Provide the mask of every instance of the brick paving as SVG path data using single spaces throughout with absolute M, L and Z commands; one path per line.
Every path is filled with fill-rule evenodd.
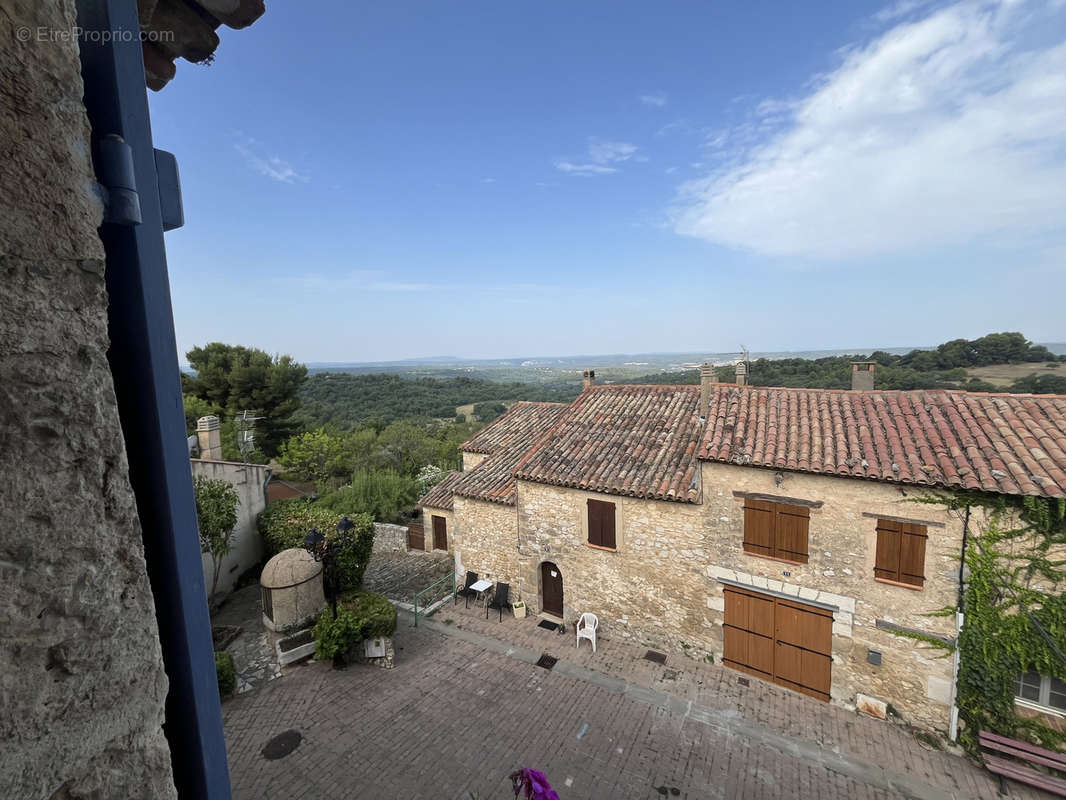
M 562 798 L 797 798 L 996 797 L 996 784 L 976 765 L 947 753 L 925 751 L 906 731 L 752 680 L 749 688 L 740 687 L 733 672 L 672 655 L 665 666 L 642 661 L 643 649 L 603 639 L 595 656 L 585 642 L 575 651 L 572 638 L 536 629 L 534 619 L 486 621 L 480 608 L 464 609 L 460 603 L 413 629 L 406 614 L 396 636 L 396 669 L 356 666 L 339 672 L 317 662 L 295 669 L 257 690 L 227 701 L 223 709 L 232 782 L 235 798 L 468 798 L 511 798 L 507 775 L 521 764 L 543 769 Z M 294 753 L 274 762 L 259 753 L 270 738 L 292 727 L 305 737 Z M 561 658 L 550 673 L 530 663 L 544 650 Z M 1011 797 L 1041 797 L 1011 785 Z

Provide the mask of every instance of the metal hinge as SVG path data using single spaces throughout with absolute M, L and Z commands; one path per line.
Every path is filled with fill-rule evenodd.
M 108 134 L 99 141 L 97 170 L 105 206 L 104 222 L 121 225 L 139 225 L 142 221 L 140 199 L 137 188 L 132 149 L 120 135 Z M 163 231 L 168 231 L 184 226 L 184 218 L 179 175 L 175 155 L 166 151 L 154 149 L 154 162 L 156 171 Z

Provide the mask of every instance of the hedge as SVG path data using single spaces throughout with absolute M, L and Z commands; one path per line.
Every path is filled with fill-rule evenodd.
M 319 616 L 313 632 L 316 648 L 316 656 L 319 660 L 332 659 L 342 660 L 352 646 L 366 639 L 381 637 L 391 637 L 395 632 L 397 624 L 396 608 L 386 598 L 376 594 L 360 591 L 349 593 L 338 602 L 338 610 L 336 619 L 328 606 Z
M 220 697 L 224 697 L 232 693 L 236 687 L 236 676 L 234 664 L 232 656 L 229 652 L 224 651 L 215 653 L 216 676 Z

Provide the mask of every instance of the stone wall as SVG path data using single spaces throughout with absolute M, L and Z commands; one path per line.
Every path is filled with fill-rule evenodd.
M 208 460 L 190 459 L 192 475 L 227 481 L 237 490 L 240 502 L 237 509 L 238 521 L 234 530 L 233 549 L 223 560 L 216 595 L 223 596 L 232 592 L 238 578 L 247 570 L 260 564 L 265 553 L 262 538 L 256 527 L 257 516 L 266 506 L 266 485 L 271 473 L 270 468 L 264 465 Z M 209 555 L 203 554 L 202 559 L 204 571 L 206 592 L 210 595 L 213 570 L 213 561 Z
M 478 572 L 479 578 L 510 583 L 513 599 L 518 599 L 519 586 L 516 509 L 512 506 L 460 497 L 454 497 L 456 526 L 450 537 L 451 547 L 455 558 L 457 574 L 465 578 L 466 571 Z
M 75 21 L 74 0 L 8 0 L 0 18 L 0 168 L 0 342 L 0 465 L 6 478 L 0 504 L 0 742 L 0 798 L 174 797 L 169 751 L 161 727 L 167 688 L 141 537 L 109 366 L 104 255 L 96 230 L 103 212 L 92 190 L 94 182 L 77 49 L 72 39 L 22 42 L 15 29 L 70 31 Z
M 408 531 L 406 526 L 382 523 L 374 523 L 375 533 L 373 547 L 373 553 L 394 552 L 406 552 Z
M 947 728 L 953 663 L 944 651 L 877 627 L 878 622 L 954 639 L 954 618 L 927 616 L 928 612 L 955 605 L 962 532 L 961 520 L 938 507 L 909 502 L 917 493 L 878 483 L 785 472 L 779 485 L 774 471 L 708 463 L 702 467 L 703 503 L 698 505 L 624 498 L 520 481 L 518 487 L 519 563 L 515 582 L 531 610 L 540 611 L 540 564 L 553 562 L 563 574 L 564 620 L 572 623 L 584 610 L 598 614 L 601 634 L 720 660 L 722 655 L 723 579 L 834 605 L 832 695 L 834 701 L 851 707 L 858 692 L 884 700 L 910 722 L 940 729 Z M 733 492 L 749 492 L 822 504 L 810 512 L 809 564 L 795 565 L 743 553 L 743 499 Z M 928 522 L 925 587 L 921 591 L 875 581 L 873 572 L 877 518 L 866 514 L 899 517 Z M 590 498 L 616 503 L 616 552 L 588 546 L 586 501 Z M 456 504 L 464 551 L 468 539 L 492 545 L 487 537 L 469 537 L 468 506 Z M 867 663 L 869 649 L 881 652 L 881 666 Z
M 922 491 L 874 482 L 707 463 L 702 466 L 703 497 L 710 552 L 708 605 L 714 613 L 715 652 L 721 653 L 720 635 L 724 597 L 718 577 L 796 595 L 798 599 L 814 599 L 837 606 L 833 629 L 832 697 L 849 706 L 858 692 L 887 701 L 909 721 L 940 729 L 947 728 L 953 663 L 943 650 L 876 628 L 877 620 L 939 636 L 955 638 L 953 617 L 930 617 L 925 614 L 957 603 L 957 585 L 963 522 L 940 507 L 912 502 Z M 811 510 L 809 528 L 809 563 L 797 566 L 743 553 L 743 499 L 734 495 L 738 490 L 823 503 Z M 865 514 L 907 518 L 928 523 L 924 588 L 918 590 L 876 581 L 873 572 L 876 541 L 876 518 Z M 867 663 L 868 649 L 882 652 L 881 667 Z
M 462 452 L 462 471 L 466 472 L 470 471 L 480 464 L 486 458 L 486 454 L 467 452 Z
M 620 497 L 518 481 L 518 521 L 521 545 L 519 585 L 528 607 L 535 613 L 541 610 L 540 563 L 553 562 L 562 574 L 565 622 L 574 622 L 582 612 L 594 612 L 599 618 L 599 634 L 605 638 L 631 639 L 640 643 L 698 654 L 710 652 L 716 636 L 712 613 L 706 602 L 709 583 L 706 570 L 711 550 L 701 508 L 694 505 Z M 587 499 L 596 499 L 616 503 L 616 552 L 608 551 L 587 545 Z

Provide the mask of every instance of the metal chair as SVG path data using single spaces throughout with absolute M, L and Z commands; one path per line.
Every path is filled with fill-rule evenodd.
M 581 614 L 578 622 L 575 627 L 576 633 L 576 639 L 575 646 L 578 647 L 582 638 L 588 639 L 592 645 L 594 653 L 596 652 L 596 633 L 598 626 L 598 618 L 592 613 L 586 612 Z
M 488 618 L 489 609 L 498 609 L 500 616 L 499 621 L 502 622 L 502 612 L 504 608 L 510 608 L 509 587 L 508 583 L 497 582 L 491 598 L 486 605 L 486 618 Z
M 465 584 L 456 591 L 454 602 L 456 605 L 459 596 L 464 596 L 466 607 L 469 607 L 470 597 L 475 596 L 477 593 L 470 588 L 478 579 L 478 574 L 474 572 L 468 571 L 466 577 Z

